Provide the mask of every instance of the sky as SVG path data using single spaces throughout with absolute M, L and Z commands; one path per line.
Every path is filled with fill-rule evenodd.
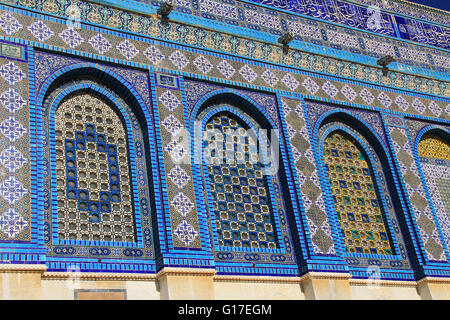
M 416 3 L 420 4 L 425 5 L 443 10 L 450 11 L 450 0 L 407 0 L 407 1 Z

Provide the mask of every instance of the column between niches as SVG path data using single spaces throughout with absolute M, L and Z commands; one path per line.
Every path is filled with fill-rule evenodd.
M 306 104 L 303 98 L 279 95 L 280 113 L 282 121 L 283 131 L 288 132 L 287 128 L 290 127 L 292 133 L 286 137 L 286 144 L 288 148 L 288 159 L 292 165 L 290 169 L 293 175 L 295 191 L 300 205 L 300 210 L 293 213 L 299 230 L 304 234 L 299 234 L 300 249 L 297 256 L 302 282 L 302 289 L 304 290 L 306 299 L 332 299 L 334 295 L 334 289 L 339 287 L 340 297 L 348 300 L 350 293 L 350 286 L 348 280 L 351 276 L 349 273 L 348 264 L 342 256 L 342 252 L 336 246 L 335 239 L 333 238 L 332 223 L 329 218 L 329 214 L 334 208 L 327 206 L 327 200 L 323 192 L 313 193 L 308 190 L 324 190 L 323 182 L 326 177 L 320 170 L 321 162 L 317 143 L 313 138 L 313 128 L 310 122 Z M 332 202 L 328 198 L 328 204 Z M 326 255 L 326 260 L 322 257 Z

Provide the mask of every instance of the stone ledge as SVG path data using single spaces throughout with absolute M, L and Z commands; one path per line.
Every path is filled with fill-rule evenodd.
M 366 279 L 349 279 L 350 285 L 353 286 L 370 286 L 395 287 L 415 287 L 417 286 L 417 282 L 413 280 L 412 281 L 400 280 L 382 280 L 370 279 L 372 280 Z
M 246 282 L 259 282 L 280 283 L 301 283 L 300 277 L 285 277 L 279 276 L 281 277 L 273 276 L 254 276 L 234 275 L 215 275 L 213 278 L 214 281 L 221 282 L 231 282 L 235 281 Z
M 47 270 L 47 266 L 44 264 L 0 264 L 0 273 L 14 273 L 43 273 Z
M 424 283 L 424 282 L 442 284 L 446 284 L 450 285 L 450 278 L 440 277 L 426 277 L 422 278 L 416 282 L 417 284 L 418 285 Z
M 156 281 L 156 274 L 123 273 L 87 273 L 79 272 L 81 273 L 69 272 L 47 272 L 42 275 L 43 280 L 64 280 L 78 278 L 81 280 L 98 280 L 131 281 L 141 281 L 139 280 L 148 281 Z
M 336 273 L 326 272 L 309 272 L 300 277 L 300 282 L 303 282 L 307 280 L 325 279 L 336 280 L 349 280 L 352 276 L 348 273 L 342 273 L 334 272 Z

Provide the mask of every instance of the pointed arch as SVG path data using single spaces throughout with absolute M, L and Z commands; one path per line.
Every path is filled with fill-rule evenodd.
M 191 113 L 191 125 L 196 125 L 195 136 L 203 139 L 193 139 L 193 147 L 196 153 L 196 162 L 199 166 L 199 183 L 204 187 L 204 198 L 206 217 L 215 251 L 229 251 L 231 246 L 235 250 L 258 250 L 274 252 L 283 252 L 288 237 L 280 230 L 280 218 L 286 223 L 286 211 L 279 180 L 279 173 L 265 175 L 262 163 L 270 158 L 267 145 L 261 147 L 261 153 L 265 159 L 259 162 L 262 158 L 252 164 L 249 160 L 251 157 L 249 149 L 245 149 L 249 140 L 258 141 L 259 136 L 259 129 L 271 129 L 276 127 L 272 120 L 267 118 L 265 114 L 254 101 L 249 100 L 241 93 L 235 93 L 231 89 L 218 91 L 207 95 L 194 107 Z M 201 133 L 208 129 L 218 129 L 219 135 L 230 129 L 241 133 L 230 137 L 234 147 L 238 148 L 242 141 L 247 141 L 241 145 L 244 152 L 248 151 L 248 157 L 234 153 L 243 163 L 206 163 L 200 141 L 205 142 Z M 278 136 L 271 135 L 267 141 L 278 140 Z M 226 150 L 225 141 L 221 138 L 220 142 Z M 207 139 L 205 145 L 211 146 L 212 141 Z M 230 182 L 228 188 L 224 182 Z M 280 170 L 284 169 L 281 163 Z
M 133 107 L 136 114 L 140 116 L 141 112 L 147 116 L 147 110 L 139 110 L 139 106 L 143 106 L 145 104 L 142 97 L 125 78 L 109 69 L 105 67 L 91 62 L 83 62 L 74 64 L 61 68 L 48 77 L 46 79 L 40 87 L 37 97 L 37 105 L 42 105 L 49 94 L 64 82 L 72 82 L 74 78 L 79 81 L 86 80 L 91 80 L 104 86 L 114 91 L 122 98 Z
M 44 179 L 44 184 L 49 184 L 49 190 L 43 190 L 51 197 L 45 208 L 46 224 L 51 231 L 50 236 L 44 241 L 54 250 L 61 245 L 91 245 L 124 248 L 119 250 L 123 256 L 144 254 L 139 248 L 129 252 L 126 248 L 148 247 L 151 252 L 153 243 L 150 236 L 151 224 L 143 230 L 143 217 L 149 216 L 152 205 L 150 194 L 152 183 L 151 168 L 148 146 L 148 126 L 149 114 L 142 97 L 123 78 L 104 67 L 89 63 L 82 63 L 61 69 L 46 80 L 38 96 L 42 104 L 42 124 L 44 131 L 44 144 L 43 161 L 49 173 Z M 109 255 L 112 250 L 106 249 L 100 254 Z M 87 255 L 98 255 L 98 253 L 90 250 Z
M 191 126 L 200 113 L 206 108 L 211 105 L 225 103 L 239 106 L 241 110 L 243 110 L 251 114 L 254 119 L 258 122 L 260 126 L 266 129 L 273 129 L 277 128 L 276 124 L 267 111 L 258 104 L 255 100 L 241 92 L 230 88 L 215 90 L 202 97 L 195 105 L 191 111 L 190 116 Z
M 383 139 L 376 131 L 371 129 L 369 124 L 363 119 L 356 114 L 341 108 L 336 108 L 324 113 L 317 121 L 314 127 L 313 132 L 318 132 L 320 127 L 322 127 L 327 123 L 335 121 L 344 123 L 351 126 L 355 130 L 361 133 L 369 143 L 374 148 L 378 155 L 380 157 L 387 162 L 387 156 L 388 151 L 382 143 Z

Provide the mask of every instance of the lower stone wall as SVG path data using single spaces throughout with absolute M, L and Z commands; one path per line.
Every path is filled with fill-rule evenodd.
M 219 276 L 214 278 L 214 289 L 215 299 L 220 300 L 262 300 L 266 299 L 277 300 L 305 300 L 306 298 L 297 278 L 297 281 L 287 281 L 272 279 L 274 280 L 268 281 L 259 277 L 252 277 L 255 279 L 243 279 L 239 280 L 234 277 Z
M 63 280 L 52 280 L 43 280 L 41 283 L 42 287 L 41 292 L 41 299 L 64 300 L 72 300 L 76 299 L 81 300 L 142 300 L 160 300 L 160 294 L 158 290 L 156 281 L 148 280 L 133 281 L 115 280 L 83 280 L 73 287 L 73 281 Z

